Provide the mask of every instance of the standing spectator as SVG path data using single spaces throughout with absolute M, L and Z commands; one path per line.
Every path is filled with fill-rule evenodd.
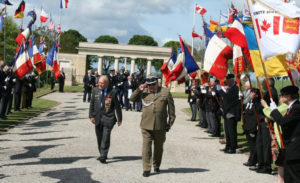
M 29 107 L 29 99 L 32 88 L 31 80 L 31 76 L 30 75 L 32 74 L 27 73 L 29 74 L 26 74 L 24 78 L 24 82 L 22 90 L 22 109 L 28 109 Z
M 245 91 L 243 93 L 243 104 L 245 105 L 251 100 L 250 95 L 251 90 L 251 86 L 249 81 L 248 81 L 246 82 L 245 83 Z
M 188 102 L 190 106 L 192 112 L 192 116 L 191 121 L 196 121 L 197 111 L 198 111 L 197 108 L 198 110 L 197 103 L 197 97 L 195 93 L 194 92 L 195 89 L 196 91 L 199 86 L 198 85 L 198 80 L 197 82 L 194 78 L 191 83 L 191 86 L 188 87 Z
M 4 65 L 4 62 L 0 62 L 0 80 L 1 86 L 0 84 L 1 89 L 0 90 L 1 94 L 0 101 L 0 118 L 5 120 L 6 118 L 7 120 L 6 114 L 5 114 L 8 102 L 8 95 L 9 91 L 8 91 L 9 73 L 9 67 Z
M 118 73 L 117 78 L 117 86 L 119 95 L 118 99 L 119 97 L 119 102 L 123 109 L 124 105 L 123 99 L 124 93 L 124 83 L 127 79 L 127 75 L 124 73 L 125 69 L 123 66 L 120 70 L 120 73 Z
M 55 86 L 56 80 L 55 75 L 53 71 L 51 71 L 51 90 L 53 90 Z
M 96 72 L 95 70 L 94 75 L 95 79 L 95 83 L 94 87 L 98 86 L 98 81 L 99 83 L 100 76 L 97 70 Z
M 233 74 L 228 74 L 226 77 L 226 81 L 227 85 L 224 86 L 219 92 L 223 98 L 224 108 L 225 124 L 226 146 L 224 150 L 225 153 L 227 153 L 231 154 L 236 153 L 237 145 L 237 123 L 240 119 L 241 113 L 239 97 L 239 90 L 235 82 Z
M 27 98 L 27 104 L 28 104 L 27 108 L 32 108 L 33 94 L 35 91 L 36 93 L 36 81 L 38 77 L 37 75 L 36 77 L 34 72 L 32 72 L 29 76 L 29 86 L 30 86 Z
M 60 74 L 58 78 L 59 88 L 59 92 L 63 92 L 64 90 L 65 76 L 65 74 L 63 68 L 61 68 Z
M 137 74 L 137 87 L 138 87 L 146 82 L 145 81 L 145 80 L 143 76 L 143 72 L 142 74 L 139 70 L 136 74 Z M 139 100 L 135 100 L 137 104 L 137 111 L 140 112 L 142 111 L 142 99 L 140 98 Z
M 110 73 L 108 77 L 109 79 L 109 83 L 112 88 L 116 88 L 117 80 L 117 73 L 116 75 L 115 69 L 110 69 Z
M 10 78 L 8 84 L 8 104 L 6 109 L 6 113 L 5 111 L 6 115 L 7 115 L 13 112 L 11 112 L 11 111 L 13 100 L 13 96 L 15 88 L 16 76 L 12 71 L 12 68 L 10 68 L 9 75 Z
M 132 106 L 130 101 L 129 100 L 129 99 L 131 95 L 134 91 L 136 88 L 136 87 L 133 81 L 131 76 L 128 76 L 128 80 L 124 83 L 124 89 L 125 103 L 126 111 L 128 111 L 128 109 L 132 110 L 133 106 Z
M 93 86 L 95 86 L 95 78 L 96 77 L 92 76 L 92 70 L 88 70 L 88 73 L 84 76 L 83 81 L 84 85 L 84 89 L 83 102 L 86 102 L 86 95 L 88 95 L 88 97 L 87 101 L 90 102 L 91 98 L 91 94 Z
M 14 111 L 21 111 L 20 107 L 21 105 L 22 92 L 24 83 L 24 77 L 23 79 L 17 78 L 16 77 L 16 81 L 14 93 Z

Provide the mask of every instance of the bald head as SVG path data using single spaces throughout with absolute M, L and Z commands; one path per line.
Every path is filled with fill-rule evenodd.
M 109 83 L 109 79 L 108 78 L 106 75 L 101 75 L 103 76 L 100 76 L 98 83 L 99 88 L 102 90 L 103 90 L 108 87 Z

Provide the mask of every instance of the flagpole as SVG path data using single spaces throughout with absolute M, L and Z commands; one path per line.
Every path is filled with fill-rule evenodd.
M 263 58 L 262 59 L 261 49 L 258 38 L 257 34 L 257 30 L 256 30 L 255 26 L 253 26 L 254 30 L 257 43 L 259 52 L 260 54 L 261 61 L 265 77 L 266 84 L 268 89 L 269 96 L 271 100 L 272 101 L 273 101 L 273 97 L 271 92 L 270 85 L 267 72 L 266 73 L 266 69 Z M 253 21 L 253 13 L 251 7 L 249 3 L 249 0 L 247 0 L 248 7 L 250 12 L 251 18 Z M 268 123 L 269 129 L 272 134 L 271 130 L 273 125 L 269 122 Z M 281 142 L 283 142 L 282 136 L 280 132 L 281 131 L 277 131 L 279 132 L 279 137 L 281 141 Z M 281 144 L 281 148 L 284 149 L 285 147 L 283 143 L 282 143 Z M 260 85 L 260 83 L 257 83 L 260 89 L 260 92 L 262 92 Z M 258 79 L 257 80 L 258 82 Z M 262 96 L 262 93 L 261 94 Z M 263 100 L 263 97 L 262 98 Z
M 193 32 L 195 29 L 196 15 L 195 9 L 196 5 L 196 4 L 195 2 L 194 12 L 193 23 Z M 191 53 L 193 57 L 194 49 L 194 39 L 192 35 L 192 50 Z
M 4 33 L 4 52 L 3 57 L 4 63 L 6 60 L 6 18 L 3 18 L 3 23 L 4 27 L 3 25 Z M 5 16 L 7 13 L 7 5 L 5 5 Z

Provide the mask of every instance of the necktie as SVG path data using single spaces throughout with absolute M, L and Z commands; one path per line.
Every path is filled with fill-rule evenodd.
M 105 91 L 104 90 L 100 91 L 102 92 L 101 99 L 101 107 L 103 110 L 105 103 Z

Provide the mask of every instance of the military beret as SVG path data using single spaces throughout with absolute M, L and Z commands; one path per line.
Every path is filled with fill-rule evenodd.
M 226 79 L 233 79 L 235 77 L 234 74 L 228 74 L 226 77 Z
M 280 94 L 283 95 L 290 95 L 297 94 L 299 90 L 298 87 L 294 86 L 287 86 L 285 87 L 280 90 Z
M 115 71 L 115 69 L 110 69 L 110 72 Z

